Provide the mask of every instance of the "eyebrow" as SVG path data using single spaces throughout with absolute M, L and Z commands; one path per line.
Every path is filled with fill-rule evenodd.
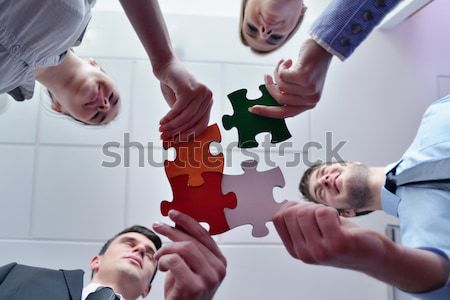
M 132 237 L 130 237 L 124 236 L 126 237 L 122 237 L 122 241 L 125 242 L 130 241 L 134 242 L 138 242 L 136 238 Z M 151 247 L 147 245 L 145 245 L 146 252 L 150 254 L 154 254 L 155 252 L 155 250 Z

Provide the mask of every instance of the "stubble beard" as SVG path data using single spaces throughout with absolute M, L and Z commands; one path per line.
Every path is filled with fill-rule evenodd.
M 370 189 L 369 184 L 369 168 L 365 165 L 358 165 L 360 164 L 352 166 L 353 171 L 351 177 L 349 178 L 348 191 L 348 207 L 356 209 L 366 208 L 372 205 L 373 199 Z

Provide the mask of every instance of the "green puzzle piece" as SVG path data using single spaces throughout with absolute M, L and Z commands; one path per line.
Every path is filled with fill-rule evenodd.
M 291 135 L 287 127 L 284 119 L 277 119 L 259 116 L 249 112 L 248 109 L 255 105 L 278 106 L 282 106 L 276 102 L 268 92 L 265 85 L 260 85 L 258 89 L 262 92 L 262 96 L 258 99 L 254 100 L 250 100 L 246 97 L 247 93 L 247 89 L 241 89 L 229 94 L 228 97 L 233 107 L 234 113 L 232 116 L 228 115 L 224 115 L 222 119 L 223 126 L 227 131 L 236 126 L 238 133 L 239 140 L 238 147 L 243 148 L 251 148 L 259 146 L 254 137 L 261 132 L 269 132 L 271 135 L 271 143 L 278 143 L 289 139 Z

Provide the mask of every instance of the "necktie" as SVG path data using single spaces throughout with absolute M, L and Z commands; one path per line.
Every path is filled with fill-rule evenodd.
M 96 291 L 88 295 L 89 296 L 85 299 L 88 300 L 120 300 L 120 299 L 114 292 L 111 288 L 107 287 L 99 287 Z
M 450 158 L 446 158 L 441 160 L 423 162 L 411 168 L 404 171 L 400 174 L 396 176 L 396 169 L 398 164 L 387 174 L 385 187 L 391 192 L 395 193 L 397 187 L 402 186 L 410 186 L 426 188 L 431 188 L 450 191 Z

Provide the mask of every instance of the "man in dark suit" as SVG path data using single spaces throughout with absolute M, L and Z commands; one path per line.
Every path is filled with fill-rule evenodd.
M 177 227 L 172 227 L 165 224 L 155 223 L 152 228 L 157 232 L 169 238 L 172 242 L 161 247 L 161 240 L 154 232 L 144 226 L 132 226 L 122 231 L 107 241 L 98 254 L 91 259 L 90 266 L 93 272 L 91 282 L 83 288 L 83 270 L 54 270 L 28 266 L 13 263 L 0 267 L 0 299 L 17 300 L 46 300 L 50 299 L 65 300 L 134 300 L 140 297 L 146 297 L 150 291 L 152 281 L 158 269 L 166 273 L 164 290 L 166 300 L 211 299 L 225 276 L 226 268 L 226 260 L 215 242 L 203 228 L 194 220 L 188 216 L 176 211 L 170 211 L 169 216 L 176 223 Z

